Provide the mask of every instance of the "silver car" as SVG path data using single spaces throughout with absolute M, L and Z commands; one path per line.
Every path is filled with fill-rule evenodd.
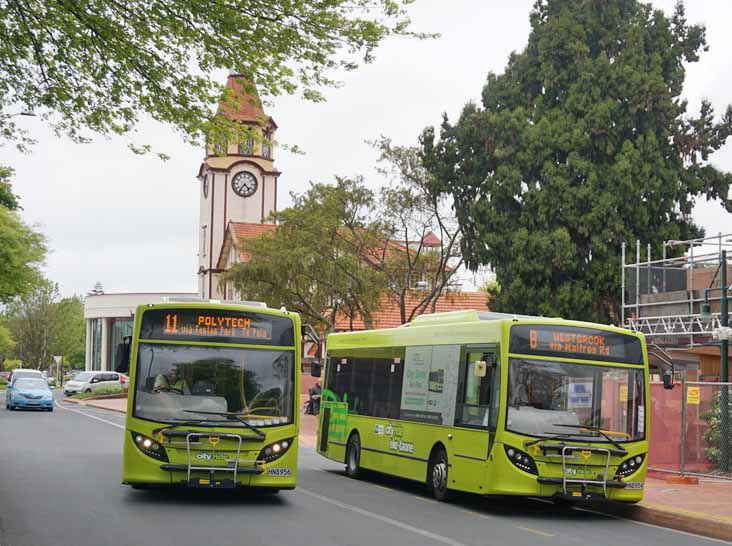
M 120 374 L 115 372 L 101 371 L 86 371 L 79 373 L 64 385 L 64 391 L 67 396 L 80 393 L 92 393 L 110 387 L 119 388 L 120 392 L 124 389 Z

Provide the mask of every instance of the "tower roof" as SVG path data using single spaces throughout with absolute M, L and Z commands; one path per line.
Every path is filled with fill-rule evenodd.
M 263 124 L 268 121 L 276 128 L 276 124 L 272 118 L 268 117 L 264 112 L 255 84 L 249 81 L 245 76 L 238 74 L 230 74 L 227 79 L 226 88 L 230 97 L 227 101 L 221 100 L 219 104 L 219 112 L 223 114 L 226 118 L 232 120 L 259 124 Z

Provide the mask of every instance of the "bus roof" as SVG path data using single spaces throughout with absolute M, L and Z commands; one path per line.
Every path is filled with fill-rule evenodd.
M 524 319 L 551 320 L 562 320 L 561 318 L 555 317 L 543 317 L 526 315 L 473 310 L 460 310 L 455 311 L 420 315 L 404 326 L 414 325 L 418 326 L 481 321 L 494 321 Z

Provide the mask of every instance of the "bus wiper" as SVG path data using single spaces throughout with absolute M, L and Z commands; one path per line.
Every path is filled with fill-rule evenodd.
M 227 418 L 232 417 L 244 425 L 258 435 L 259 439 L 265 439 L 267 435 L 259 429 L 255 427 L 241 418 L 243 414 L 231 412 L 212 412 L 208 411 L 188 410 L 183 410 L 184 412 L 207 415 L 215 415 L 225 417 Z
M 580 430 L 580 435 L 582 435 L 582 429 L 593 432 L 596 432 L 603 436 L 606 440 L 619 450 L 626 454 L 628 453 L 621 444 L 611 438 L 612 437 L 600 428 L 582 425 L 562 424 L 554 424 L 551 426 L 559 427 L 576 428 Z
M 166 430 L 172 429 L 181 426 L 196 426 L 208 421 L 203 419 L 199 419 L 195 420 L 191 419 L 192 420 L 181 420 L 180 422 L 174 423 L 169 424 L 163 427 L 157 428 L 152 431 L 152 435 L 156 435 Z

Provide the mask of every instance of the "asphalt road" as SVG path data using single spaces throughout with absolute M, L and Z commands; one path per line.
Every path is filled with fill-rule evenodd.
M 419 486 L 402 480 L 374 476 L 360 482 L 345 477 L 342 466 L 319 457 L 313 450 L 301 449 L 298 489 L 270 496 L 214 491 L 135 491 L 120 484 L 123 415 L 75 406 L 57 407 L 53 413 L 5 411 L 3 393 L 0 396 L 0 546 L 146 546 L 260 546 L 332 545 L 337 546 L 489 546 L 580 545 L 607 546 L 713 544 L 717 541 L 576 509 L 564 509 L 536 500 L 461 498 L 454 504 L 440 504 L 427 497 Z

